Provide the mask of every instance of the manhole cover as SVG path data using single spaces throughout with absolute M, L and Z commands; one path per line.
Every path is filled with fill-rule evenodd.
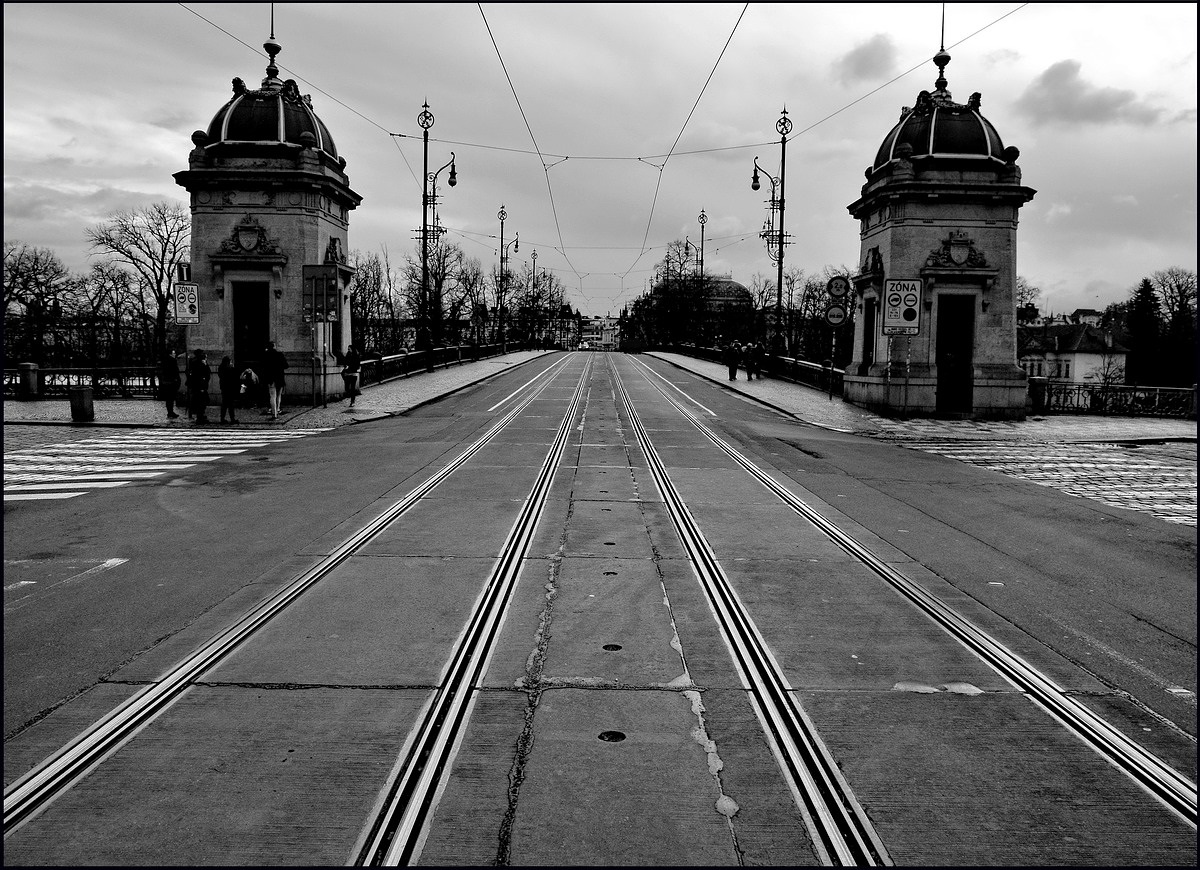
M 617 731 L 603 731 L 598 736 L 599 739 L 606 742 L 618 742 L 622 741 L 627 737 L 624 733 Z

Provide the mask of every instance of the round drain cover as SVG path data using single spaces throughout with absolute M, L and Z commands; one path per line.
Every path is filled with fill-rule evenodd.
M 627 737 L 624 733 L 617 731 L 603 731 L 598 736 L 599 739 L 606 742 L 618 742 L 622 741 Z

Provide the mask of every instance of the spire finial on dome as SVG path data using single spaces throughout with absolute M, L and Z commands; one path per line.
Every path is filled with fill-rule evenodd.
M 939 52 L 935 55 L 933 59 L 939 70 L 939 75 L 935 83 L 935 90 L 941 92 L 945 92 L 948 83 L 944 75 L 945 68 L 951 60 L 951 56 L 945 49 L 944 43 L 945 19 L 945 5 L 943 2 L 942 7 L 941 35 Z
M 278 77 L 279 70 L 275 63 L 275 59 L 282 49 L 279 43 L 275 40 L 274 29 L 274 3 L 271 7 L 271 30 L 269 39 L 262 45 L 269 57 L 269 62 L 266 68 L 266 77 L 262 82 L 262 89 L 277 90 L 282 89 L 283 84 Z

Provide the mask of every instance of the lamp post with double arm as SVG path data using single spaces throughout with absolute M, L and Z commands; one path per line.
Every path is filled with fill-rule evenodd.
M 417 118 L 418 123 L 423 131 L 423 177 L 421 248 L 421 265 L 422 273 L 419 304 L 420 308 L 418 319 L 418 347 L 426 351 L 426 360 L 427 368 L 432 368 L 432 336 L 430 330 L 430 306 L 428 258 L 429 252 L 429 211 L 431 202 L 430 185 L 436 190 L 436 177 L 448 166 L 451 170 L 448 182 L 451 187 L 456 186 L 456 173 L 453 151 L 451 155 L 451 161 L 432 174 L 428 169 L 428 155 L 429 129 L 433 126 L 435 119 L 426 101 Z
M 500 271 L 497 284 L 498 288 L 497 313 L 502 354 L 506 351 L 505 316 L 505 308 L 507 304 L 506 288 L 507 280 L 506 268 L 507 256 L 507 246 L 504 241 L 504 224 L 507 217 L 507 212 L 503 204 L 497 214 L 501 226 L 500 241 Z M 507 243 L 514 245 L 514 251 L 519 251 L 519 232 L 513 242 Z
M 777 297 L 775 309 L 775 330 L 773 351 L 777 353 L 782 351 L 782 293 L 784 266 L 784 250 L 787 243 L 784 228 L 784 194 L 787 136 L 793 128 L 785 106 L 775 127 L 780 134 L 781 153 L 780 175 L 777 181 L 769 176 L 772 186 L 771 208 L 779 212 L 776 243 L 773 250 L 769 236 L 773 234 L 768 227 L 763 234 L 768 243 L 768 253 L 777 263 Z M 760 190 L 759 172 L 762 171 L 755 158 L 751 186 L 752 190 Z M 776 183 L 778 188 L 776 197 Z

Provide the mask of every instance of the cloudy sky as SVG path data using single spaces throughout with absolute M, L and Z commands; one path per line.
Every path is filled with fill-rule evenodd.
M 458 186 L 444 189 L 439 213 L 451 239 L 487 267 L 497 262 L 500 205 L 506 207 L 505 242 L 520 233 L 514 268 L 537 250 L 537 265 L 559 275 L 572 303 L 588 314 L 614 313 L 640 295 L 671 240 L 700 241 L 699 212 L 705 210 L 705 270 L 746 283 L 775 271 L 759 238 L 769 188 L 749 189 L 753 160 L 777 173 L 781 148 L 774 124 L 785 106 L 795 128 L 786 148 L 786 229 L 794 238 L 785 263 L 812 271 L 859 261 L 858 225 L 846 212 L 882 139 L 922 89 L 933 89 L 943 4 L 323 4 L 274 4 L 281 78 L 295 78 L 331 131 L 362 204 L 351 216 L 350 248 L 412 254 L 421 221 L 422 144 L 416 119 L 426 99 L 436 119 L 428 152 L 431 170 L 456 156 Z M 1020 212 L 1017 271 L 1043 290 L 1042 309 L 1065 312 L 1124 299 L 1141 277 L 1171 265 L 1196 270 L 1196 4 L 944 4 L 950 91 L 959 103 L 981 91 L 983 113 L 1021 154 L 1023 182 L 1039 192 Z M 234 75 L 256 88 L 267 64 L 261 46 L 271 29 L 271 4 L 4 4 L 4 238 L 52 248 L 74 270 L 89 265 L 83 230 L 112 212 L 164 199 L 187 201 L 171 174 L 186 168 L 190 139 L 230 97 Z

